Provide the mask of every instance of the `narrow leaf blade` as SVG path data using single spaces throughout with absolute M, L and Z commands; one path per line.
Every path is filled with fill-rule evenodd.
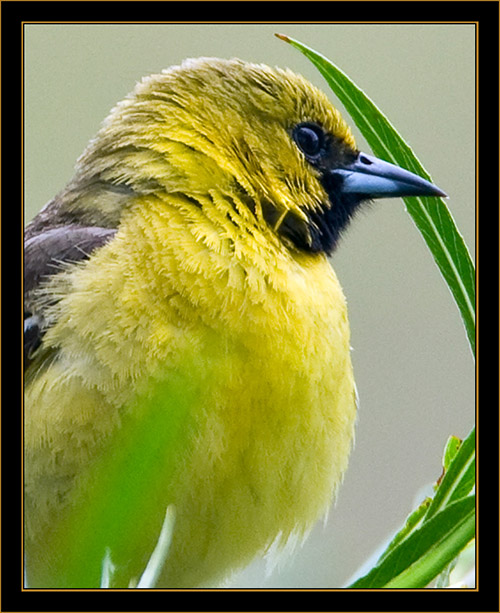
M 408 197 L 404 199 L 408 212 L 425 240 L 453 296 L 461 314 L 473 355 L 475 356 L 475 269 L 466 246 L 443 199 L 426 197 Z M 351 116 L 370 146 L 375 155 L 409 170 L 429 180 L 429 176 L 413 152 L 384 115 L 359 87 L 352 82 L 347 75 L 325 57 L 295 39 L 280 34 L 279 37 L 301 51 L 318 69 Z
M 454 502 L 438 513 L 409 536 L 367 574 L 351 584 L 348 588 L 423 588 L 444 570 L 447 566 L 474 537 L 475 533 L 475 495 Z
M 427 520 L 437 512 L 452 502 L 469 494 L 475 484 L 475 428 L 473 428 L 458 450 L 443 478 L 437 490 L 426 515 Z

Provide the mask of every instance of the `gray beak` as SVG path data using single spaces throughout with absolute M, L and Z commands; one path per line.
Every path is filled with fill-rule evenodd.
M 341 188 L 342 193 L 348 193 L 364 195 L 368 198 L 399 197 L 406 196 L 436 196 L 447 197 L 446 193 L 430 182 L 413 173 L 387 162 L 364 153 L 360 153 L 355 161 L 348 166 L 333 170 L 332 175 L 341 176 L 343 180 Z

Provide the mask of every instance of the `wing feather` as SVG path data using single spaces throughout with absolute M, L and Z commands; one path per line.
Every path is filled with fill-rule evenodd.
M 49 228 L 30 236 L 25 240 L 24 249 L 24 369 L 31 363 L 30 357 L 40 345 L 45 331 L 44 319 L 33 298 L 36 290 L 40 287 L 40 282 L 61 271 L 61 264 L 88 259 L 94 250 L 106 244 L 116 234 L 116 229 L 93 226 L 82 226 L 71 224 Z

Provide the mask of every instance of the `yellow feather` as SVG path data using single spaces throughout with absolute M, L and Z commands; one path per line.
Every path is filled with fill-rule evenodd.
M 63 208 L 86 221 L 119 219 L 116 237 L 81 264 L 70 266 L 47 282 L 45 294 L 59 299 L 46 310 L 52 324 L 44 336 L 42 349 L 57 356 L 34 364 L 26 389 L 26 495 L 28 582 L 41 586 L 57 585 L 72 512 L 92 496 L 90 482 L 96 466 L 118 451 L 119 432 L 131 418 L 138 419 L 151 403 L 160 411 L 164 385 L 177 376 L 190 394 L 194 385 L 197 391 L 175 447 L 166 445 L 159 456 L 168 468 L 163 485 L 142 503 L 144 524 L 129 538 L 128 559 L 110 559 L 124 570 L 117 580 L 122 587 L 139 575 L 153 549 L 167 507 L 175 509 L 174 534 L 158 586 L 179 587 L 214 584 L 268 550 L 275 541 L 281 548 L 292 538 L 302 538 L 329 507 L 347 465 L 355 419 L 354 383 L 349 352 L 349 330 L 344 295 L 325 254 L 298 250 L 277 231 L 288 214 L 305 224 L 307 213 L 328 201 L 325 190 L 290 138 L 289 130 L 299 121 L 319 121 L 348 146 L 355 146 L 350 132 L 326 98 L 303 79 L 289 72 L 235 61 L 196 60 L 141 81 L 132 95 L 119 104 L 80 160 L 74 184 L 60 196 Z M 104 181 L 129 184 L 132 193 L 101 210 L 90 201 L 82 177 L 98 176 Z M 271 201 L 279 217 L 275 226 L 267 224 L 263 208 Z

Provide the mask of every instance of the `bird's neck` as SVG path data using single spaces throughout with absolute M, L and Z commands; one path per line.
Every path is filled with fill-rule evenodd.
M 337 280 L 325 256 L 320 254 L 293 252 L 264 224 L 258 224 L 247 205 L 219 191 L 212 190 L 211 194 L 191 196 L 179 194 L 144 199 L 136 204 L 123 219 L 119 233 L 123 241 L 116 244 L 127 250 L 128 266 L 139 269 L 143 291 L 154 298 L 158 304 L 176 294 L 175 301 L 181 301 L 187 314 L 192 309 L 203 314 L 207 322 L 224 322 L 226 326 L 236 325 L 237 321 L 248 318 L 246 325 L 280 320 L 289 316 L 295 305 L 300 305 L 300 311 L 294 314 L 298 322 L 309 306 L 314 309 L 318 292 L 330 293 L 336 302 L 343 299 Z
M 325 256 L 321 254 L 292 254 L 252 226 L 235 224 L 234 203 L 228 202 L 226 211 L 219 200 L 217 208 L 206 210 L 210 203 L 199 197 L 194 201 L 181 194 L 162 199 L 153 197 L 136 202 L 124 215 L 115 238 L 95 254 L 84 267 L 75 269 L 72 285 L 83 299 L 68 298 L 70 303 L 64 305 L 64 317 L 50 333 L 53 344 L 65 343 L 69 332 L 78 338 L 79 361 L 96 361 L 94 379 L 103 370 L 101 362 L 116 370 L 116 378 L 138 379 L 155 362 L 160 366 L 178 350 L 179 355 L 200 343 L 208 343 L 214 336 L 230 339 L 232 344 L 265 359 L 265 355 L 305 355 L 313 351 L 323 355 L 333 345 L 340 329 L 348 329 L 345 302 L 339 283 Z M 97 319 L 91 315 L 97 307 L 100 311 Z M 222 198 L 223 194 L 214 194 L 212 198 Z

